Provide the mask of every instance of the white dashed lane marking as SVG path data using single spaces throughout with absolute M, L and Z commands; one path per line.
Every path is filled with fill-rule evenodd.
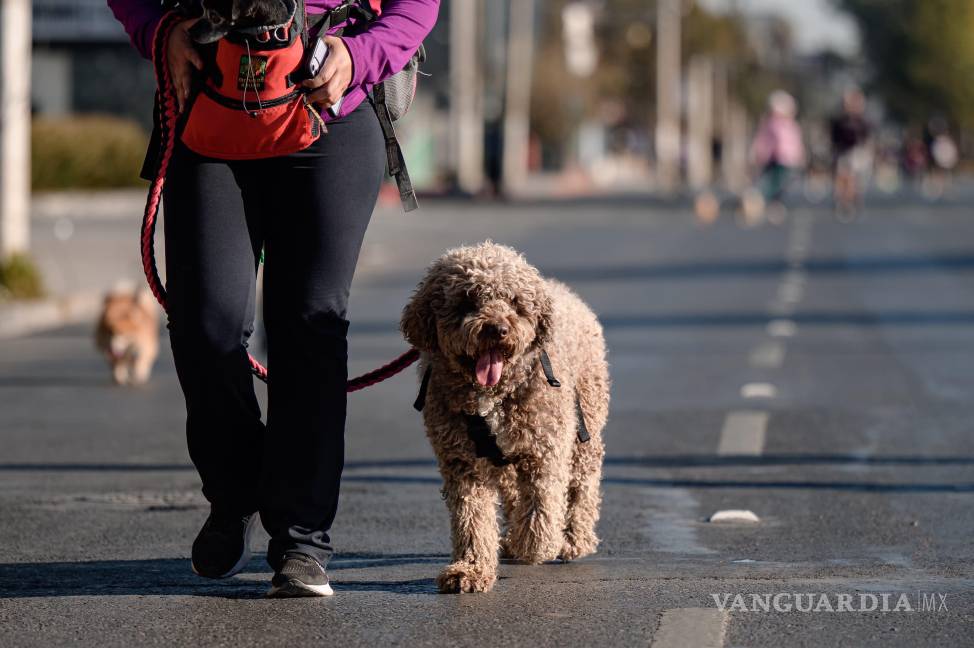
M 724 643 L 728 617 L 728 613 L 718 609 L 700 608 L 677 608 L 664 610 L 658 627 L 654 635 L 651 648 L 721 648 Z
M 786 319 L 776 319 L 769 322 L 767 326 L 768 334 L 774 337 L 784 338 L 793 337 L 797 332 L 797 326 L 794 321 Z
M 760 344 L 752 350 L 749 356 L 749 365 L 755 368 L 770 369 L 778 368 L 782 366 L 786 352 L 784 343 L 777 340 L 771 340 Z
M 777 297 L 779 301 L 790 304 L 794 304 L 800 301 L 803 295 L 804 287 L 801 283 L 792 283 L 784 282 L 779 288 Z
M 743 455 L 756 456 L 761 455 L 764 449 L 767 425 L 769 416 L 767 412 L 755 411 L 735 411 L 727 414 L 721 431 L 717 454 L 722 455 Z
M 774 398 L 777 394 L 777 389 L 773 384 L 767 383 L 749 383 L 741 386 L 741 396 L 744 398 Z

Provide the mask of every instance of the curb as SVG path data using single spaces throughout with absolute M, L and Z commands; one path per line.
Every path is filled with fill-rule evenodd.
M 0 304 L 0 339 L 7 339 L 58 328 L 69 325 L 95 321 L 102 302 L 102 295 L 95 293 L 80 293 L 62 297 Z

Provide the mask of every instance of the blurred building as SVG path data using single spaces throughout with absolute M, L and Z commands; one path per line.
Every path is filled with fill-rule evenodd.
M 48 115 L 61 115 L 78 112 L 98 112 L 130 117 L 147 126 L 151 123 L 151 110 L 154 81 L 151 68 L 129 44 L 127 36 L 103 0 L 33 0 L 33 33 L 32 108 L 37 113 Z

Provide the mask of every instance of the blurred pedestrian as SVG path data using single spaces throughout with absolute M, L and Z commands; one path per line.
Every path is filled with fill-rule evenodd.
M 843 92 L 841 111 L 831 119 L 831 137 L 833 156 L 833 176 L 835 208 L 838 216 L 852 215 L 862 209 L 862 196 L 868 181 L 872 166 L 872 153 L 870 148 L 871 126 L 865 117 L 866 99 L 860 88 L 852 87 Z
M 298 152 L 246 160 L 205 156 L 177 140 L 164 185 L 165 241 L 170 341 L 186 405 L 188 450 L 201 478 L 211 512 L 192 546 L 192 569 L 202 577 L 224 578 L 242 570 L 250 556 L 249 539 L 259 517 L 270 537 L 266 559 L 275 571 L 270 596 L 318 596 L 331 594 L 325 568 L 333 552 L 328 531 L 336 515 L 344 454 L 347 366 L 347 306 L 354 268 L 387 166 L 386 143 L 379 120 L 367 97 L 371 87 L 402 70 L 436 22 L 439 0 L 383 0 L 380 15 L 372 21 L 330 16 L 328 34 L 320 34 L 329 54 L 314 77 L 304 82 L 307 103 L 327 125 L 327 132 Z M 203 60 L 213 48 L 199 48 L 188 31 L 202 11 L 201 4 L 180 0 L 180 6 L 195 5 L 195 10 L 172 29 L 162 51 L 174 82 L 180 109 L 193 105 L 189 91 L 216 62 Z M 246 349 L 254 321 L 255 271 L 262 248 L 266 250 L 263 309 L 272 377 L 268 383 L 268 418 L 263 424 Z M 154 36 L 167 8 L 177 3 L 155 0 L 107 0 L 143 57 L 152 58 Z M 317 17 L 345 3 L 340 0 L 308 0 L 291 6 Z M 249 55 L 240 65 L 263 86 L 265 68 Z M 207 20 L 225 19 L 207 8 Z M 241 11 L 235 0 L 232 15 Z
M 944 117 L 938 115 L 929 120 L 924 130 L 923 138 L 929 163 L 922 186 L 924 195 L 929 199 L 936 200 L 943 196 L 950 184 L 952 173 L 959 160 L 958 148 L 951 135 L 947 121 Z
M 904 136 L 901 151 L 901 167 L 908 178 L 917 185 L 921 184 L 926 174 L 928 166 L 928 154 L 927 149 L 920 134 L 914 129 L 908 129 Z
M 788 93 L 782 90 L 776 90 L 769 95 L 767 112 L 760 123 L 751 146 L 751 162 L 760 171 L 759 183 L 762 196 L 773 215 L 784 213 L 783 198 L 793 172 L 805 164 L 805 150 L 800 126 L 796 120 L 797 104 L 794 98 Z

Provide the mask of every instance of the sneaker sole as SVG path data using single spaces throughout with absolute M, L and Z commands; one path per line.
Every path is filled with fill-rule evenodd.
M 259 514 L 255 513 L 251 518 L 246 528 L 244 536 L 244 548 L 240 557 L 233 567 L 227 572 L 221 575 L 217 575 L 213 576 L 201 573 L 191 561 L 191 569 L 197 575 L 206 578 L 220 579 L 232 577 L 243 570 L 252 557 L 251 546 L 251 540 L 253 535 L 256 530 L 259 519 Z
M 285 584 L 278 586 L 272 586 L 265 596 L 268 598 L 290 598 L 313 597 L 326 597 L 333 596 L 334 592 L 328 582 L 323 585 L 312 585 L 306 584 L 297 579 L 289 579 Z

